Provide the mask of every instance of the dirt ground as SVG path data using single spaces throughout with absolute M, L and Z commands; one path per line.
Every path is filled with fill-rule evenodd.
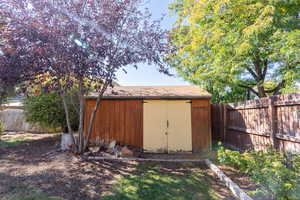
M 254 199 L 257 200 L 274 200 L 273 198 L 264 193 L 262 193 L 262 188 L 258 185 L 251 181 L 250 177 L 244 174 L 238 172 L 238 170 L 228 166 L 220 165 L 218 167 L 234 182 L 238 184 L 238 186 Z
M 74 156 L 70 153 L 62 152 L 58 152 L 59 142 L 59 136 L 43 135 L 36 136 L 32 135 L 32 137 L 29 141 L 13 146 L 0 147 L 0 199 L 13 191 L 18 187 L 30 186 L 38 189 L 50 195 L 56 196 L 68 200 L 79 200 L 100 199 L 102 195 L 110 194 L 112 187 L 117 183 L 118 177 L 135 173 L 137 162 L 99 161 L 95 162 L 85 161 L 78 157 Z M 216 179 L 214 174 L 209 169 L 204 169 L 206 172 L 205 179 L 218 194 L 220 198 L 228 200 L 235 199 L 227 188 L 220 181 Z M 165 169 L 175 171 L 181 167 L 173 163 L 161 163 Z M 185 170 L 189 170 L 187 167 Z

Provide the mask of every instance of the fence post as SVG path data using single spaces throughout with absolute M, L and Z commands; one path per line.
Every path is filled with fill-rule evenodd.
M 276 109 L 274 105 L 274 99 L 273 97 L 269 97 L 268 104 L 268 111 L 270 122 L 270 136 L 272 147 L 277 149 L 276 137 L 277 129 L 277 122 Z
M 222 108 L 223 112 L 223 131 L 222 129 L 223 133 L 223 143 L 226 143 L 227 126 L 227 104 L 223 104 L 223 110 Z

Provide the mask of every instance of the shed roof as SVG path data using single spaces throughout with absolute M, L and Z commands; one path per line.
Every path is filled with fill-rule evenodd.
M 112 88 L 108 88 L 103 97 L 105 99 L 210 99 L 212 95 L 198 86 L 116 86 Z M 85 98 L 97 98 L 97 93 L 92 93 Z

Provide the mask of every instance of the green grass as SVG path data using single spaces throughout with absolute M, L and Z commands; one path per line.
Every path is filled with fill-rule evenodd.
M 26 140 L 18 139 L 14 140 L 0 140 L 0 147 L 7 147 L 16 146 L 22 144 L 26 142 Z
M 0 197 L 0 200 L 63 200 L 62 198 L 58 197 L 50 196 L 34 188 L 30 187 L 16 187 L 13 191 L 3 197 Z
M 21 135 L 16 136 L 4 135 L 1 137 L 0 138 L 0 147 L 10 147 L 19 145 L 27 142 L 31 140 L 31 139 L 27 137 L 20 134 Z
M 188 168 L 184 169 L 176 169 L 165 168 L 158 164 L 138 164 L 136 175 L 131 175 L 125 176 L 120 178 L 119 183 L 114 187 L 112 195 L 108 195 L 103 197 L 104 200 L 184 200 L 201 199 L 205 200 L 218 199 L 218 195 L 211 189 L 209 183 L 204 178 L 205 171 L 198 168 L 194 168 L 190 171 Z

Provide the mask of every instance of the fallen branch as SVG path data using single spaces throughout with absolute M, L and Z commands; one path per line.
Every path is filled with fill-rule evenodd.
M 87 157 L 87 160 L 102 160 L 100 161 L 106 160 L 123 161 L 142 161 L 147 162 L 151 161 L 156 162 L 204 162 L 204 160 L 202 159 L 161 159 L 143 158 L 122 158 L 104 157 L 93 157 L 89 156 L 91 157 Z
M 242 189 L 228 177 L 224 174 L 222 170 L 221 170 L 209 160 L 207 159 L 206 158 L 205 162 L 208 167 L 217 175 L 219 179 L 225 183 L 225 184 L 231 191 L 234 195 L 235 196 L 241 200 L 253 200 L 250 196 L 245 193 Z

